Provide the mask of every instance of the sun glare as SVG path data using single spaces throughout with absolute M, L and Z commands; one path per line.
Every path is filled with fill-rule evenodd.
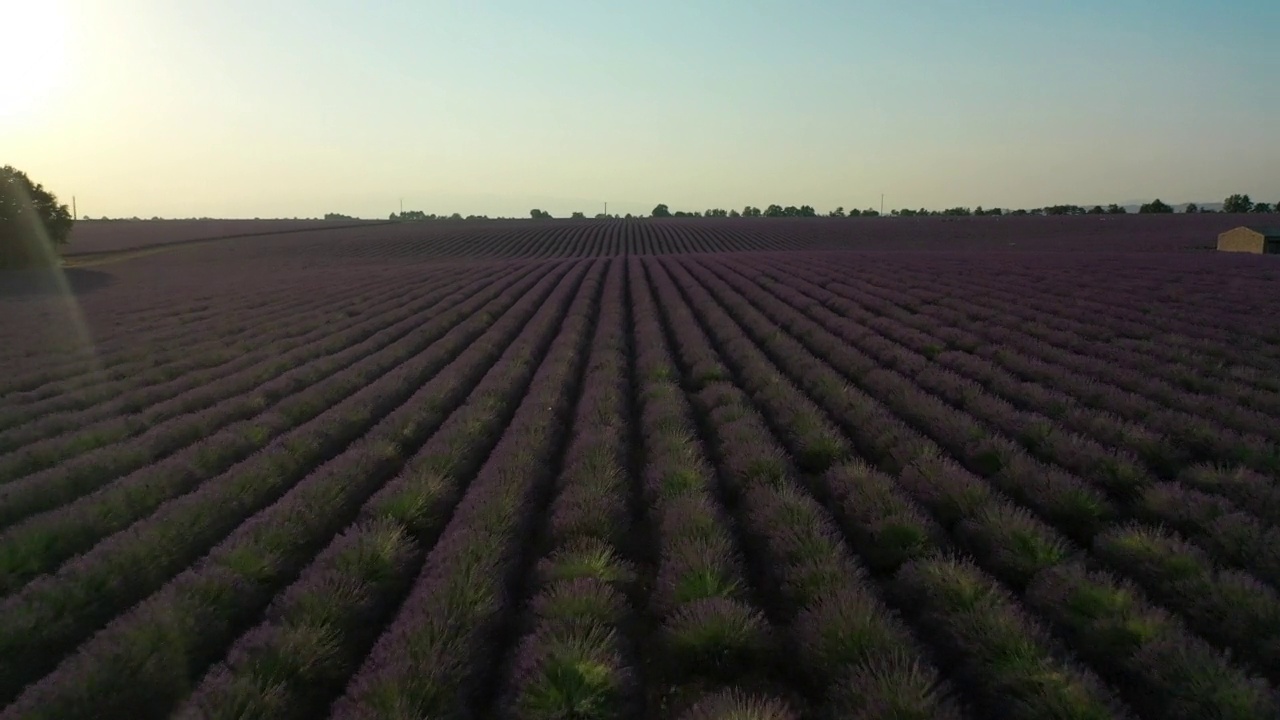
M 56 0 L 0 0 L 0 15 L 5 29 L 3 42 L 0 46 L 0 56 L 3 60 L 4 70 L 0 74 L 0 119 L 13 119 L 32 114 L 48 101 L 63 78 L 66 64 L 66 19 L 61 3 Z

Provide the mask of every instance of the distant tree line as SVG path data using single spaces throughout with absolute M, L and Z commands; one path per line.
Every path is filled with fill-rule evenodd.
M 1097 204 L 1091 208 L 1069 204 L 1048 206 L 1031 209 L 1019 209 L 954 207 L 940 210 L 900 208 L 891 210 L 888 215 L 893 217 L 952 216 L 1020 216 L 1097 215 L 1130 213 L 1126 207 L 1113 203 L 1105 207 Z M 679 217 L 817 217 L 818 213 L 809 205 L 784 207 L 776 204 L 770 205 L 762 211 L 759 207 L 747 206 L 741 211 L 736 210 L 710 209 L 703 211 L 671 211 L 667 204 L 658 204 L 649 216 L 656 218 Z M 1280 204 L 1252 203 L 1248 195 L 1231 195 L 1224 201 L 1222 213 L 1263 213 L 1280 212 Z M 1137 212 L 1141 214 L 1155 214 L 1174 213 L 1176 209 L 1158 198 L 1150 202 L 1140 205 Z M 842 206 L 826 213 L 825 217 L 875 217 L 881 214 L 874 209 L 845 211 Z M 1184 213 L 1211 213 L 1215 210 L 1200 207 L 1194 203 L 1187 203 Z M 582 213 L 575 213 L 576 218 Z
M 449 215 L 439 214 L 429 214 L 422 211 L 405 211 L 401 213 L 391 213 L 389 217 L 390 221 L 401 221 L 405 222 L 416 221 L 427 221 L 446 220 L 457 221 L 468 220 L 472 221 L 477 220 L 490 220 L 490 217 L 483 215 L 472 215 L 464 216 L 456 212 Z
M 973 208 L 960 206 L 939 210 L 902 208 L 890 210 L 886 215 L 891 217 L 960 216 L 1039 216 L 1125 214 L 1131 212 L 1126 207 L 1113 203 L 1105 207 L 1098 205 L 1088 208 L 1079 205 L 1067 204 L 1028 209 L 984 208 L 980 206 Z M 710 208 L 700 211 L 672 210 L 668 204 L 660 203 L 647 215 L 596 213 L 593 219 L 629 219 L 642 217 L 665 218 L 820 217 L 819 213 L 810 204 L 801 206 L 772 204 L 764 208 L 748 205 L 741 209 Z M 1280 212 L 1280 204 L 1252 203 L 1247 195 L 1230 195 L 1224 202 L 1221 213 L 1259 213 Z M 447 215 L 428 214 L 421 211 L 405 211 L 401 213 L 391 213 L 390 219 L 395 221 L 466 220 L 506 220 L 511 218 L 480 215 L 463 216 L 458 213 Z M 882 214 L 874 208 L 847 210 L 843 207 L 838 207 L 820 216 L 836 218 L 855 217 L 877 217 Z M 1143 214 L 1175 213 L 1175 208 L 1159 199 L 1140 205 L 1137 212 Z M 554 220 L 552 213 L 535 207 L 529 211 L 529 218 L 536 220 Z M 1216 211 L 1189 202 L 1182 212 L 1189 213 L 1211 213 Z M 574 210 L 567 219 L 587 220 L 587 213 Z M 329 214 L 325 219 L 349 219 L 344 216 Z

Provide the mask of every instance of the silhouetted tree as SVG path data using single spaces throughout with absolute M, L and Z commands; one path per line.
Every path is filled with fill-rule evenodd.
M 671 212 L 666 204 L 659 204 L 652 210 L 651 216 L 657 218 L 662 218 L 673 217 Z
M 571 219 L 585 219 L 585 214 L 580 211 L 575 211 L 571 213 Z
M 33 183 L 25 173 L 7 165 L 0 169 L 0 267 L 13 267 L 35 265 L 55 261 L 59 247 L 66 243 L 74 221 L 67 205 L 58 203 L 56 196 L 37 183 Z
M 1157 198 L 1151 202 L 1141 205 L 1139 211 L 1140 214 L 1158 214 L 1173 213 L 1173 208 Z
M 1232 194 L 1224 200 L 1222 211 L 1226 213 L 1247 213 L 1251 211 L 1253 207 L 1253 203 L 1247 194 Z
M 1269 213 L 1273 212 L 1272 204 L 1266 203 L 1256 203 L 1253 208 L 1251 212 L 1258 213 Z
M 531 218 L 535 220 L 545 220 L 552 219 L 550 212 L 535 208 L 530 211 Z
M 850 217 L 858 217 L 863 215 L 863 211 L 856 208 L 852 208 L 854 209 L 849 210 L 847 216 Z
M 728 217 L 732 218 L 736 218 L 741 217 L 741 215 L 738 210 L 734 209 L 730 209 L 728 213 Z
M 1184 209 L 1184 213 L 1188 214 L 1199 213 L 1199 208 L 1196 203 L 1192 202 L 1187 204 Z
M 744 208 L 742 212 L 742 217 L 762 217 L 762 211 L 757 207 L 747 205 Z
M 403 211 L 398 215 L 392 213 L 391 220 L 408 221 L 417 221 L 434 220 L 438 217 L 433 214 L 429 215 L 420 210 Z
M 764 211 L 763 215 L 766 217 L 781 217 L 785 215 L 784 207 L 776 204 L 770 204 Z
M 1127 209 L 1114 203 L 1113 203 L 1108 206 L 1107 210 L 1108 214 L 1127 214 Z

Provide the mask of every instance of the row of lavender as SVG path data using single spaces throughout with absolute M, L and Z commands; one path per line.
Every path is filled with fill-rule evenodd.
M 630 717 L 1264 717 L 1276 713 L 1275 595 L 1263 552 L 1271 520 L 1238 500 L 1265 492 L 1260 473 L 1215 494 L 1187 495 L 1186 484 L 1207 473 L 1165 473 L 1108 439 L 1104 415 L 1084 413 L 1040 444 L 1012 434 L 1022 422 L 1046 422 L 998 364 L 973 356 L 939 374 L 930 362 L 939 338 L 825 265 L 668 259 L 525 266 L 456 279 L 452 304 L 416 309 L 420 326 L 363 353 L 379 359 L 323 397 L 302 401 L 310 410 L 275 427 L 258 452 L 169 479 L 170 471 L 116 477 L 97 490 L 69 481 L 70 502 L 13 525 L 37 558 L 45 542 L 60 546 L 15 580 L 0 609 L 15 624 L 0 631 L 4 700 L 22 692 L 3 717 L 148 716 L 337 716 Z M 1199 534 L 1187 539 L 1127 519 L 1181 523 Z M 1232 557 L 1220 549 L 1239 538 L 1253 538 Z
M 1177 476 L 1185 483 L 1206 487 L 1214 486 L 1268 523 L 1275 521 L 1276 489 L 1267 479 L 1277 450 L 1265 436 L 1242 436 L 1213 424 L 1230 424 L 1229 414 L 1201 416 L 1166 408 L 1148 399 L 1141 401 L 1148 412 L 1124 416 L 1116 408 L 1094 408 L 1092 399 L 1120 393 L 1097 380 L 1085 381 L 1066 368 L 1040 363 L 1043 384 L 1016 377 L 1016 350 L 1002 349 L 989 353 L 970 340 L 974 353 L 958 350 L 936 351 L 946 338 L 948 342 L 964 336 L 971 325 L 928 326 L 918 319 L 876 317 L 855 303 L 790 275 L 784 283 L 771 286 L 776 294 L 806 308 L 807 314 L 821 321 L 844 341 L 867 351 L 866 367 L 878 363 L 895 369 L 952 406 L 949 412 L 970 414 L 1009 439 L 989 446 L 989 464 L 1001 464 L 1010 439 L 1032 454 L 1108 485 L 1125 500 L 1144 492 L 1149 498 L 1171 492 L 1175 486 L 1158 480 Z M 1253 561 L 1273 568 L 1275 561 L 1262 535 L 1251 542 L 1262 554 Z M 1195 430 L 1212 425 L 1218 439 L 1215 443 L 1196 442 Z M 980 356 L 992 353 L 1005 361 L 1004 367 Z M 1225 469 L 1196 464 L 1206 460 L 1232 466 Z
M 625 221 L 601 221 L 553 222 L 541 226 L 489 224 L 483 226 L 414 231 L 412 226 L 405 228 L 376 228 L 366 237 L 350 236 L 320 245 L 321 252 L 337 257 L 374 261 L 454 258 L 493 259 L 608 258 L 649 255 L 714 253 L 756 251 L 785 251 L 838 247 L 835 241 L 816 242 L 802 233 L 767 233 L 752 225 L 726 226 L 710 234 L 698 233 L 697 228 L 681 222 Z M 318 239 L 313 237 L 298 240 L 314 245 Z
M 540 304 L 553 311 L 546 297 L 568 268 L 548 266 L 523 279 L 520 273 L 479 293 L 475 303 L 463 302 L 420 327 L 360 371 L 349 370 L 296 396 L 318 409 L 314 416 L 272 438 L 264 447 L 222 471 L 195 478 L 181 474 L 175 481 L 165 472 L 126 477 L 105 489 L 113 495 L 66 506 L 69 514 L 48 537 L 63 537 L 84 517 L 99 518 L 99 529 L 123 502 L 135 508 L 139 498 L 149 498 L 156 508 L 140 508 L 137 521 L 105 537 L 88 551 L 29 583 L 2 601 L 7 622 L 0 631 L 6 695 L 46 671 L 99 626 L 158 588 L 174 586 L 174 575 L 209 552 L 232 531 L 244 534 L 243 520 L 271 506 L 292 517 L 281 499 L 309 484 L 303 479 L 332 477 L 317 486 L 322 490 L 336 482 L 349 492 L 377 489 L 347 482 L 353 478 L 378 483 L 378 475 L 352 471 L 374 463 L 394 447 L 412 447 L 430 427 L 429 422 L 465 399 L 482 373 L 526 325 Z M 375 428 L 388 428 L 389 438 L 381 443 L 369 435 Z M 275 534 L 270 541 L 293 548 L 291 537 Z M 233 564 L 255 557 L 240 551 L 228 556 Z M 309 512 L 297 520 L 335 521 Z M 243 569 L 256 572 L 257 559 Z M 554 325 L 554 315 L 541 323 Z M 234 445 L 237 435 L 224 440 Z
M 343 303 L 376 289 L 406 282 L 410 277 L 392 266 L 355 276 L 338 267 L 314 267 L 305 272 L 272 275 L 270 269 L 238 261 L 231 267 L 205 267 L 193 262 L 164 268 L 150 267 L 146 262 L 126 263 L 88 272 L 112 278 L 112 284 L 101 290 L 42 296 L 25 299 L 3 298 L 3 282 L 0 278 L 0 336 L 9 341 L 0 346 L 0 361 L 11 372 L 0 381 L 0 407 L 37 389 L 47 394 L 60 391 L 57 385 L 70 379 L 86 383 L 99 376 L 126 377 L 130 373 L 120 363 L 148 361 L 154 353 L 175 359 L 176 341 L 193 350 L 213 351 L 240 340 L 239 333 L 252 333 L 260 321 L 281 318 L 302 307 L 329 305 L 331 315 L 343 312 Z M 83 329 L 75 326 L 76 315 L 84 320 Z M 78 352 L 87 342 L 89 354 Z
M 1184 370 L 1171 378 L 1172 384 L 1207 393 L 1231 392 L 1234 384 L 1258 387 L 1272 394 L 1280 390 L 1280 384 L 1266 369 L 1280 357 L 1275 347 L 1277 329 L 1265 309 L 1270 282 L 1240 272 L 1249 268 L 1210 266 L 1199 274 L 1216 281 L 1177 303 L 1161 296 L 1162 289 L 1194 282 L 1182 266 L 1166 262 L 1157 288 L 1126 285 L 1126 273 L 1109 266 L 1105 285 L 1094 277 L 1092 286 L 1081 287 L 1087 268 L 1059 277 L 1045 268 L 1010 267 L 995 277 L 965 271 L 946 273 L 928 263 L 894 265 L 891 273 L 873 273 L 846 266 L 845 280 L 857 280 L 871 288 L 906 289 L 916 304 L 937 302 L 980 317 L 1027 322 L 1027 332 L 1051 344 L 1118 359 L 1129 372 Z M 1248 394 L 1231 393 L 1233 397 L 1248 401 Z
M 886 253 L 984 255 L 983 263 L 1019 263 L 1046 255 L 1075 263 L 1088 262 L 1100 272 L 1128 274 L 1133 265 L 1150 264 L 1178 267 L 1184 274 L 1201 267 L 1219 232 L 1249 222 L 1251 218 L 1219 214 L 1170 217 L 1069 217 L 875 218 L 643 219 L 625 220 L 475 221 L 463 223 L 407 223 L 319 235 L 284 236 L 268 244 L 246 239 L 237 245 L 244 251 L 267 257 L 305 253 L 365 260 L 393 259 L 603 257 L 690 253 L 759 251 L 849 250 L 877 257 Z M 1208 262 L 1248 272 L 1250 267 L 1242 258 L 1215 258 Z
M 1120 408 L 1095 408 L 1090 400 L 1124 392 L 1095 380 L 1086 382 L 1066 368 L 1040 363 L 1043 384 L 1015 377 L 1017 351 L 1003 348 L 997 353 L 1005 367 L 962 350 L 931 353 L 942 341 L 962 338 L 975 323 L 927 326 L 920 316 L 877 317 L 855 304 L 790 275 L 776 291 L 781 296 L 798 291 L 839 311 L 839 317 L 861 321 L 859 329 L 841 336 L 909 376 L 919 385 L 1003 435 L 985 461 L 996 466 L 1005 461 L 1010 439 L 1035 456 L 1107 485 L 1129 513 L 1170 524 L 1201 539 L 1215 555 L 1274 584 L 1280 577 L 1280 556 L 1276 550 L 1279 489 L 1273 479 L 1276 444 L 1264 435 L 1245 436 L 1221 428 L 1233 422 L 1230 412 L 1196 415 L 1163 407 L 1151 399 L 1137 398 L 1127 405 L 1146 410 L 1120 416 Z M 1256 426 L 1261 433 L 1274 435 L 1272 425 Z M 979 339 L 965 338 L 977 350 Z M 811 316 L 823 314 L 810 307 Z
M 0 588 L 10 592 L 37 575 L 52 571 L 61 562 L 154 510 L 158 505 L 230 470 L 307 423 L 325 422 L 333 426 L 336 408 L 374 379 L 394 369 L 480 310 L 501 310 L 520 297 L 520 273 L 515 273 L 497 283 L 486 277 L 461 286 L 461 293 L 427 293 L 426 302 L 440 301 L 429 315 L 369 320 L 360 326 L 325 338 L 314 344 L 319 356 L 266 382 L 247 397 L 233 394 L 209 408 L 173 418 L 137 438 L 110 445 L 0 486 L 0 515 L 8 525 L 0 534 Z M 230 378 L 208 391 L 211 396 L 225 395 Z M 473 333 L 484 331 L 485 323 L 475 321 Z
M 1252 697 L 1251 713 L 1273 701 L 1265 681 L 1248 679 L 1249 671 L 1271 675 L 1276 665 L 1273 645 L 1259 637 L 1275 637 L 1273 626 L 1278 607 L 1272 588 L 1254 578 L 1216 566 L 1206 554 L 1167 533 L 1137 526 L 1111 526 L 1130 509 L 1100 486 L 1050 466 L 1042 466 L 1015 446 L 1007 448 L 1008 462 L 993 470 L 974 446 L 982 440 L 977 424 L 934 400 L 905 377 L 868 360 L 854 347 L 777 301 L 785 288 L 771 285 L 767 290 L 710 263 L 684 263 L 697 279 L 684 287 L 691 306 L 714 317 L 717 302 L 728 311 L 710 329 L 740 323 L 755 344 L 769 353 L 754 372 L 744 365 L 740 379 L 750 390 L 753 374 L 760 377 L 758 401 L 795 458 L 820 457 L 809 469 L 815 472 L 834 455 L 832 431 L 821 424 L 827 418 L 844 428 L 862 456 L 872 459 L 907 487 L 944 480 L 951 488 L 920 488 L 922 505 L 939 504 L 934 513 L 955 513 L 939 522 L 965 551 L 980 557 L 1004 558 L 1012 567 L 991 571 L 1017 593 L 1046 571 L 1083 555 L 1071 541 L 1096 537 L 1091 560 L 1137 579 L 1157 601 L 1174 610 L 1208 640 L 1239 655 L 1240 669 L 1232 675 L 1223 656 L 1215 656 L 1202 641 L 1180 639 L 1179 654 L 1194 646 L 1202 665 L 1222 668 L 1221 683 L 1234 688 L 1238 699 Z M 804 411 L 809 401 L 801 392 L 780 400 L 778 370 L 798 382 L 826 412 Z M 745 363 L 753 351 L 733 330 L 724 330 L 724 356 Z M 937 464 L 931 458 L 948 454 L 961 459 L 973 475 L 958 467 L 921 474 L 921 465 Z M 981 476 L 1011 497 L 987 508 L 985 483 Z M 1062 535 L 1010 501 L 1021 502 L 1064 529 Z M 1174 689 L 1155 679 L 1151 683 L 1172 698 L 1179 698 Z M 1165 671 L 1189 673 L 1196 665 L 1183 662 Z M 1149 707 L 1150 699 L 1127 697 L 1135 707 Z M 927 535 L 923 527 L 906 537 L 916 542 Z M 879 404 L 881 417 L 867 416 Z M 939 492 L 955 493 L 953 498 L 935 496 Z M 797 427 L 813 429 L 797 434 Z
M 120 378 L 79 386 L 67 382 L 46 397 L 26 402 L 12 401 L 4 418 L 10 426 L 0 433 L 0 476 L 11 481 L 93 450 L 150 431 L 179 416 L 193 413 L 238 395 L 247 400 L 257 394 L 259 406 L 274 401 L 274 395 L 260 390 L 267 382 L 310 361 L 371 338 L 395 338 L 393 325 L 432 310 L 463 287 L 460 280 L 441 284 L 424 293 L 403 285 L 384 288 L 370 296 L 351 298 L 340 306 L 326 304 L 314 309 L 304 306 L 282 311 L 280 319 L 269 318 L 223 351 L 204 354 L 192 347 L 196 362 L 188 354 Z M 166 341 L 183 348 L 185 337 Z M 480 278 L 497 277 L 487 273 Z

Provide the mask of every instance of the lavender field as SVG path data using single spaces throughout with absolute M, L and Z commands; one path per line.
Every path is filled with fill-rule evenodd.
M 670 220 L 401 224 L 221 240 L 46 277 L 0 276 L 0 718 L 551 718 L 1254 719 L 1280 715 L 1280 261 L 1208 250 L 1230 215 L 1053 218 Z

